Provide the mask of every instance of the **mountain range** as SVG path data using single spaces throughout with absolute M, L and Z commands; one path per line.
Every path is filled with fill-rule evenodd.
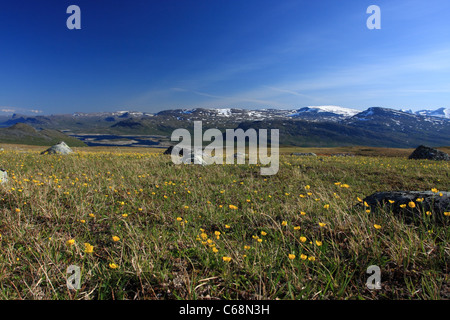
M 450 109 L 442 108 L 435 110 L 422 110 L 414 112 L 410 110 L 399 110 L 377 107 L 371 107 L 364 111 L 336 106 L 312 106 L 298 109 L 260 109 L 254 110 L 235 108 L 209 109 L 203 108 L 166 110 L 156 113 L 128 111 L 81 113 L 29 116 L 17 114 L 0 117 L 0 126 L 7 127 L 20 123 L 27 124 L 37 129 L 57 130 L 70 135 L 84 134 L 135 135 L 151 135 L 170 136 L 176 128 L 184 128 L 191 130 L 193 121 L 202 121 L 203 129 L 212 128 L 224 129 L 245 128 L 280 129 L 280 143 L 285 145 L 306 146 L 346 146 L 357 145 L 411 148 L 423 143 L 432 146 L 441 146 L 450 145 Z

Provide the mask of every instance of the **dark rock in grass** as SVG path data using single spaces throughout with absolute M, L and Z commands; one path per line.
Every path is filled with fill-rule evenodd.
M 335 154 L 331 154 L 331 156 L 340 157 L 352 157 L 356 156 L 354 154 L 342 153 L 339 153 Z
M 437 160 L 450 161 L 450 156 L 446 153 L 436 149 L 422 145 L 418 146 L 409 157 L 409 159 L 420 159 Z
M 450 222 L 450 216 L 444 214 L 450 211 L 450 192 L 416 191 L 395 191 L 393 192 L 377 192 L 363 199 L 363 203 L 367 203 L 373 212 L 383 207 L 386 212 L 391 212 L 395 215 L 403 218 L 408 222 L 422 221 L 425 218 L 434 223 L 444 223 L 445 221 Z M 431 215 L 426 215 L 427 211 L 431 213 Z M 409 205 L 414 203 L 413 207 Z
M 174 146 L 169 146 L 171 147 L 167 147 L 169 148 L 165 150 L 163 154 L 166 155 L 171 155 L 172 152 L 174 148 Z M 183 149 L 179 147 L 176 147 L 175 152 L 178 150 L 178 155 L 183 156 Z
M 313 157 L 318 156 L 314 153 L 291 153 L 291 156 L 315 156 Z
M 68 154 L 73 153 L 73 150 L 63 141 L 59 143 L 40 153 L 43 154 L 61 154 L 65 155 Z

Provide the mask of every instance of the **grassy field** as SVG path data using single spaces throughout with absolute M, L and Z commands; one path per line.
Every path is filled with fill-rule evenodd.
M 173 165 L 169 157 L 161 154 L 164 149 L 108 148 L 75 148 L 76 154 L 64 156 L 39 155 L 45 147 L 11 146 L 0 152 L 0 167 L 8 170 L 9 182 L 0 186 L 0 299 L 446 299 L 450 298 L 449 273 L 449 223 L 434 225 L 430 219 L 414 225 L 405 224 L 388 212 L 366 212 L 366 208 L 355 206 L 360 200 L 376 191 L 399 190 L 449 190 L 450 166 L 449 162 L 415 161 L 406 159 L 412 150 L 364 148 L 324 149 L 282 148 L 278 175 L 261 176 L 257 165 Z M 381 267 L 382 290 L 366 289 L 366 270 L 371 264 Z M 79 290 L 68 290 L 66 283 L 70 264 L 81 267 L 81 286 Z M 297 157 L 288 155 L 294 151 L 319 153 L 321 157 Z M 327 155 L 344 152 L 358 155 L 354 157 L 332 157 Z

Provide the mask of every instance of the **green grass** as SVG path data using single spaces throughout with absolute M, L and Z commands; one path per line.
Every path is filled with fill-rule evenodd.
M 282 155 L 278 175 L 261 176 L 256 165 L 221 165 L 201 166 L 172 164 L 169 157 L 151 150 L 108 149 L 80 148 L 76 154 L 65 156 L 42 156 L 36 148 L 25 152 L 12 149 L 0 153 L 0 166 L 8 171 L 10 181 L 0 186 L 0 299 L 354 299 L 448 299 L 449 247 L 448 223 L 437 226 L 426 220 L 416 225 L 405 224 L 388 212 L 368 212 L 354 206 L 358 200 L 377 191 L 447 189 L 450 172 L 449 162 L 412 161 L 399 157 L 323 157 L 320 161 L 316 158 Z M 382 289 L 371 291 L 366 288 L 366 270 L 371 264 L 381 267 Z M 82 270 L 80 290 L 68 290 L 66 284 L 68 265 L 78 265 Z M 85 253 L 85 242 L 94 245 L 93 253 Z M 73 245 L 66 244 L 69 239 L 75 240 Z M 109 268 L 114 262 L 119 268 Z

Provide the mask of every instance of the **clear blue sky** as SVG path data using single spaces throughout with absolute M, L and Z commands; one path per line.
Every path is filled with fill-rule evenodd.
M 362 110 L 374 106 L 419 110 L 450 106 L 450 0 L 319 0 L 132 0 L 128 1 L 98 0 L 3 0 L 0 4 L 0 110 L 14 110 L 20 113 L 38 109 L 42 114 L 126 110 L 154 112 L 170 108 L 212 107 L 275 108 L 297 108 L 314 105 L 338 105 Z M 81 7 L 81 30 L 70 30 L 66 28 L 67 8 L 71 3 Z M 373 3 L 381 8 L 381 30 L 368 30 L 366 8 Z

